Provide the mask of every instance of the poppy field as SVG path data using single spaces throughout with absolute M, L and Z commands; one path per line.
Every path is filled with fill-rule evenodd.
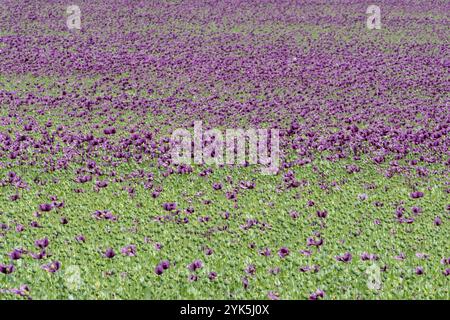
M 281 299 L 309 300 L 366 299 L 450 299 L 450 133 L 448 1 L 442 1 L 289 1 L 285 0 L 211 1 L 101 1 L 97 0 L 53 1 L 2 0 L 0 4 L 0 299 Z M 271 129 L 279 133 L 279 164 L 268 174 L 262 174 L 260 164 L 242 163 L 232 164 L 178 163 L 173 160 L 174 130 L 181 129 L 191 132 L 199 120 L 205 129 Z M 366 8 L 373 3 L 381 8 L 381 29 L 368 29 Z M 80 10 L 78 27 L 70 28 L 67 7 L 75 4 Z

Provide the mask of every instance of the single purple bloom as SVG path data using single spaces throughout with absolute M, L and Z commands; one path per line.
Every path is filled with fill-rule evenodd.
M 110 212 L 106 210 L 99 210 L 93 213 L 93 217 L 97 219 L 98 220 L 103 220 L 101 219 L 115 221 L 117 220 L 117 217 L 115 216 Z
M 42 249 L 46 248 L 49 244 L 49 241 L 47 237 L 45 238 L 36 240 L 35 242 L 35 246 Z
M 127 245 L 121 249 L 121 253 L 124 255 L 129 256 L 136 256 L 136 246 L 134 245 Z
M 361 254 L 360 257 L 362 261 L 366 261 L 371 260 L 371 261 L 376 260 L 378 260 L 378 256 L 374 254 L 370 254 L 366 252 L 365 252 Z
M 307 256 L 311 256 L 312 254 L 313 253 L 309 250 L 301 250 L 299 251 L 302 255 Z
M 85 242 L 86 239 L 85 239 L 84 235 L 79 235 L 75 237 L 76 241 L 81 242 Z
M 309 300 L 318 300 L 319 298 L 323 298 L 325 294 L 323 290 L 317 289 L 319 290 L 315 290 L 317 291 L 313 293 L 309 296 Z
M 188 267 L 189 270 L 194 272 L 198 269 L 202 268 L 203 266 L 203 264 L 201 260 L 195 260 L 195 261 L 191 263 Z
M 412 206 L 412 212 L 416 215 L 420 214 L 422 211 L 423 210 L 419 207 L 414 206 L 413 208 Z
M 352 256 L 351 253 L 348 252 L 344 253 L 344 254 L 340 256 L 336 256 L 335 258 L 337 261 L 344 262 L 346 263 L 351 261 L 352 260 Z
M 436 218 L 435 216 L 434 223 L 437 227 L 438 226 L 442 225 L 442 221 L 440 217 L 438 215 Z
M 58 261 L 54 261 L 46 265 L 44 265 L 43 264 L 42 269 L 46 270 L 48 272 L 53 273 L 57 272 L 60 268 L 61 267 L 61 263 Z
M 208 276 L 209 280 L 214 281 L 216 279 L 217 275 L 217 273 L 213 271 L 209 273 Z
M 95 185 L 99 188 L 106 188 L 108 186 L 108 182 L 106 181 L 96 181 Z
M 39 228 L 40 226 L 38 222 L 34 221 L 33 220 L 30 224 L 31 227 L 35 228 Z
M 247 289 L 249 285 L 249 283 L 248 278 L 244 277 L 242 278 L 242 282 L 244 289 Z
M 299 213 L 296 211 L 291 211 L 289 214 L 291 218 L 295 220 L 296 219 L 299 217 Z
M 269 291 L 268 294 L 268 298 L 272 300 L 279 300 L 279 294 L 275 292 L 271 291 Z
M 176 203 L 164 203 L 163 205 L 163 209 L 167 211 L 171 211 L 175 210 L 177 206 Z
M 410 194 L 411 198 L 415 199 L 422 198 L 424 195 L 424 193 L 419 191 L 414 191 L 416 192 L 413 192 Z
M 47 251 L 44 250 L 40 251 L 41 252 L 34 254 L 36 253 L 30 253 L 30 255 L 31 255 L 33 259 L 40 260 L 46 257 L 46 252 Z
M 359 194 L 358 196 L 359 200 L 363 201 L 367 199 L 368 198 L 367 194 L 363 193 L 364 194 Z
M 269 269 L 269 273 L 273 275 L 276 275 L 280 273 L 281 269 L 278 267 L 273 268 Z
M 17 260 L 21 259 L 23 252 L 23 250 L 21 249 L 14 249 L 10 254 L 9 252 L 9 257 L 13 260 Z
M 39 205 L 39 210 L 43 212 L 48 212 L 52 210 L 53 209 L 53 205 L 51 204 L 46 203 L 44 204 Z
M 279 249 L 278 254 L 281 258 L 284 258 L 289 255 L 289 249 L 285 247 L 283 247 Z
M 189 275 L 188 280 L 190 282 L 194 282 L 198 280 L 198 276 L 194 274 L 190 274 L 192 275 Z
M 170 262 L 168 260 L 164 260 L 160 262 L 161 267 L 165 270 L 169 269 L 170 265 Z
M 252 264 L 248 266 L 245 270 L 246 273 L 253 276 L 256 272 L 256 266 Z
M 109 248 L 105 251 L 104 256 L 107 258 L 113 258 L 115 255 L 115 253 L 113 249 L 111 248 Z
M 325 210 L 321 211 L 319 210 L 317 211 L 317 215 L 319 218 L 323 218 L 322 219 L 327 217 L 328 216 L 328 212 Z
M 425 253 L 420 253 L 419 251 L 417 254 L 416 252 L 416 257 L 420 259 L 428 259 L 429 257 L 429 255 Z
M 217 191 L 217 190 L 221 190 L 222 189 L 222 185 L 219 183 L 213 183 L 212 188 L 213 186 L 213 189 Z
M 156 275 L 162 275 L 164 271 L 163 267 L 159 264 L 155 267 L 154 273 L 155 272 Z
M 10 274 L 15 271 L 14 265 L 11 264 L 9 265 L 0 264 L 0 273 L 6 274 Z

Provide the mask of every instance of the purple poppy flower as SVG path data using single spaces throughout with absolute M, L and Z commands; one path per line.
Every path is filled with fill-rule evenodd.
M 208 256 L 212 255 L 214 251 L 212 250 L 214 249 L 209 248 L 205 248 L 204 252 L 206 256 L 207 255 Z
M 421 213 L 422 211 L 423 210 L 419 207 L 415 206 L 411 209 L 413 213 L 413 214 L 417 215 Z
M 366 261 L 370 260 L 371 261 L 378 260 L 378 256 L 374 254 L 370 254 L 366 252 L 365 252 L 361 254 L 360 257 L 362 261 Z
M 348 252 L 344 253 L 344 254 L 340 256 L 336 256 L 335 258 L 337 261 L 344 262 L 346 263 L 351 261 L 352 260 L 352 256 L 351 253 Z
M 47 255 L 45 250 L 43 250 L 38 253 L 30 253 L 30 255 L 31 255 L 33 259 L 40 260 L 46 257 Z
M 198 280 L 198 276 L 194 274 L 190 274 L 192 275 L 189 275 L 188 280 L 190 282 L 194 282 Z
M 276 268 L 270 268 L 269 271 L 270 274 L 275 275 L 279 274 L 281 270 L 279 267 L 274 267 Z
M 117 221 L 117 217 L 115 216 L 110 212 L 106 210 L 99 210 L 93 213 L 93 217 L 98 220 L 104 220 Z
M 159 251 L 160 250 L 163 248 L 163 245 L 159 243 L 155 243 L 154 248 Z
M 296 219 L 299 217 L 299 213 L 296 211 L 291 211 L 289 214 L 291 218 L 295 220 Z
M 60 220 L 60 223 L 64 225 L 68 224 L 68 219 L 66 217 L 62 217 Z
M 45 238 L 36 240 L 35 242 L 35 246 L 42 249 L 46 248 L 49 244 L 49 241 L 47 237 Z
M 166 270 L 170 268 L 170 262 L 168 260 L 164 260 L 160 262 L 160 266 L 164 269 L 162 270 Z
M 167 211 L 172 211 L 176 209 L 177 205 L 176 203 L 164 203 L 163 205 L 163 209 Z
M 419 191 L 414 191 L 416 192 L 413 192 L 410 194 L 411 198 L 415 199 L 422 198 L 424 195 L 424 193 Z
M 195 260 L 195 261 L 191 263 L 188 267 L 188 268 L 190 271 L 195 272 L 197 270 L 202 268 L 203 266 L 203 264 L 201 260 Z
M 442 258 L 440 261 L 441 264 L 446 265 L 450 265 L 450 257 L 448 258 Z
M 271 300 L 279 300 L 279 294 L 275 292 L 271 291 L 269 291 L 268 294 L 268 298 Z
M 318 247 L 322 246 L 324 241 L 323 240 L 322 238 L 315 239 L 311 237 L 307 239 L 307 246 L 314 246 Z
M 310 266 L 303 266 L 299 268 L 299 271 L 304 273 L 305 272 L 311 271 L 310 270 Z
M 134 245 L 127 245 L 121 249 L 121 253 L 126 256 L 136 256 L 136 246 Z
M 95 187 L 102 188 L 106 188 L 108 186 L 108 182 L 106 181 L 96 181 L 95 185 L 97 186 Z
M 319 218 L 323 218 L 322 219 L 327 217 L 328 216 L 328 212 L 325 210 L 321 211 L 319 210 L 317 211 L 317 215 Z
M 314 266 L 303 266 L 299 268 L 299 271 L 304 273 L 307 272 L 311 271 L 315 273 L 316 273 L 320 271 L 320 266 L 316 265 L 312 265 Z
M 306 256 L 310 256 L 312 255 L 312 251 L 308 250 L 301 250 L 299 251 L 302 255 Z
M 14 249 L 10 254 L 9 252 L 9 257 L 13 260 L 18 260 L 22 258 L 23 250 L 21 249 Z
M 208 276 L 209 280 L 214 281 L 217 277 L 217 273 L 213 271 L 209 273 Z
M 222 184 L 218 183 L 213 183 L 212 188 L 213 186 L 213 189 L 217 191 L 217 190 L 221 190 L 222 188 Z
M 26 285 L 21 285 L 20 288 L 14 288 L 10 290 L 11 293 L 24 297 L 28 297 L 30 299 L 32 298 L 30 297 L 29 296 L 30 291 L 29 287 Z
M 248 266 L 247 267 L 245 270 L 246 273 L 253 276 L 254 274 L 255 276 L 256 270 L 256 266 L 252 264 Z
M 323 298 L 325 296 L 325 292 L 323 290 L 317 289 L 319 290 L 315 290 L 317 291 L 313 293 L 309 296 L 309 300 L 318 300 L 319 298 Z
M 279 249 L 278 254 L 281 258 L 284 258 L 289 255 L 289 249 L 285 247 L 283 247 Z
M 9 265 L 0 264 L 0 273 L 6 274 L 10 274 L 15 271 L 14 265 L 11 264 Z
M 450 274 L 450 269 L 448 268 L 444 270 L 443 273 L 444 276 L 449 276 Z
M 195 211 L 195 209 L 191 207 L 190 207 L 186 209 L 186 213 L 189 214 L 193 214 Z
M 271 255 L 271 250 L 268 248 L 264 248 L 264 249 L 260 251 L 260 254 L 267 257 Z
M 364 194 L 359 194 L 358 196 L 359 200 L 364 201 L 365 199 L 366 201 L 368 197 L 367 194 L 363 193 Z
M 46 203 L 44 204 L 39 205 L 39 210 L 43 212 L 48 212 L 52 210 L 53 209 L 53 205 L 51 204 Z
M 112 135 L 116 133 L 116 129 L 113 127 L 107 127 L 109 128 L 105 128 L 103 132 L 104 132 L 105 135 Z
M 85 242 L 86 239 L 85 239 L 84 235 L 78 235 L 75 237 L 76 241 L 81 242 Z
M 161 264 L 158 264 L 155 268 L 154 272 L 155 272 L 156 275 L 162 275 L 164 271 L 164 270 Z
M 244 289 L 247 289 L 249 285 L 249 282 L 247 277 L 243 277 L 242 280 L 242 282 Z
M 438 216 L 436 216 L 434 220 L 434 224 L 437 226 L 443 225 L 442 224 L 442 219 Z
M 23 225 L 19 224 L 17 224 L 15 229 L 17 233 L 18 232 L 22 232 L 26 229 L 25 228 Z
M 416 252 L 416 257 L 420 259 L 428 259 L 429 257 L 429 255 L 425 253 L 420 253 L 419 251 L 417 254 Z
M 58 261 L 54 261 L 50 263 L 42 266 L 40 267 L 48 272 L 53 273 L 57 272 L 60 268 L 61 267 L 61 263 Z
M 424 273 L 424 271 L 423 267 L 419 267 L 421 266 L 417 267 L 416 266 L 415 273 L 418 275 L 423 275 Z
M 104 256 L 107 258 L 112 258 L 116 255 L 113 249 L 111 248 L 109 248 L 105 251 Z

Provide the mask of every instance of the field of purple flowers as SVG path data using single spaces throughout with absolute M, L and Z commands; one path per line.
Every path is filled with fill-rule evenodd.
M 370 31 L 366 26 L 367 1 L 288 1 L 284 0 L 208 1 L 101 1 L 97 0 L 55 1 L 2 0 L 0 4 L 0 299 L 442 299 L 450 299 L 450 194 L 449 17 L 449 1 L 380 0 L 382 29 Z M 172 133 L 176 128 L 192 129 L 195 120 L 210 128 L 272 128 L 280 131 L 281 162 L 276 175 L 262 175 L 257 165 L 179 165 L 171 159 Z M 81 30 L 68 30 L 66 7 L 75 3 L 81 10 Z

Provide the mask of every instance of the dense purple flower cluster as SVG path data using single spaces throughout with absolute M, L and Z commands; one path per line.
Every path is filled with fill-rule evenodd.
M 173 275 L 171 271 L 181 264 L 189 285 L 200 284 L 206 277 L 209 286 L 236 277 L 240 290 L 249 292 L 262 274 L 277 277 L 293 265 L 297 274 L 306 277 L 321 273 L 325 266 L 313 261 L 319 254 L 332 256 L 326 261 L 344 268 L 357 263 L 385 262 L 388 256 L 400 265 L 411 256 L 422 264 L 409 266 L 411 275 L 426 278 L 431 269 L 426 263 L 442 258 L 423 253 L 409 254 L 404 239 L 426 215 L 429 230 L 447 229 L 450 205 L 428 215 L 427 206 L 436 199 L 436 187 L 420 185 L 414 180 L 448 176 L 450 164 L 450 118 L 448 94 L 448 47 L 428 41 L 412 41 L 413 34 L 424 35 L 422 30 L 408 29 L 411 21 L 387 14 L 382 23 L 390 27 L 388 36 L 363 36 L 365 4 L 353 0 L 337 5 L 324 3 L 319 14 L 316 2 L 279 0 L 219 1 L 213 6 L 194 0 L 180 2 L 152 1 L 78 1 L 82 11 L 82 31 L 69 32 L 59 12 L 65 12 L 65 1 L 48 1 L 38 6 L 30 0 L 20 4 L 5 0 L 0 20 L 0 170 L 0 187 L 11 191 L 5 200 L 10 207 L 27 201 L 33 192 L 38 199 L 25 219 L 5 219 L 0 225 L 0 240 L 11 233 L 32 241 L 27 245 L 6 243 L 0 273 L 9 277 L 31 260 L 53 277 L 80 248 L 100 259 L 99 268 L 124 260 L 135 260 L 155 254 L 146 272 L 162 282 Z M 253 177 L 231 175 L 220 179 L 221 168 L 173 163 L 171 131 L 178 128 L 192 128 L 195 120 L 203 120 L 209 128 L 236 127 L 279 129 L 282 151 L 280 168 L 270 187 Z M 317 193 L 328 195 L 345 188 L 349 179 L 363 180 L 365 190 L 335 201 L 358 208 L 350 228 L 335 227 L 344 213 L 324 203 Z M 405 177 L 404 199 L 374 198 L 371 189 L 384 188 L 369 180 L 368 166 L 388 180 Z M 408 254 L 376 251 L 378 245 L 355 251 L 352 241 L 370 231 L 377 236 L 390 234 Z M 181 228 L 189 234 L 184 240 L 197 249 L 182 263 L 165 252 L 165 237 L 176 238 Z M 447 6 L 438 2 L 381 1 L 387 13 L 399 3 L 406 13 L 446 11 Z M 419 25 L 429 24 L 436 42 L 447 41 L 446 18 L 437 13 L 434 19 L 419 18 Z M 190 183 L 197 179 L 207 184 L 207 190 L 184 190 L 181 196 L 169 188 L 173 178 Z M 68 199 L 94 198 L 93 203 L 103 202 L 104 193 L 121 205 L 102 204 L 85 212 L 86 207 Z M 84 218 L 111 238 L 97 238 L 90 228 L 66 231 Z M 296 205 L 285 205 L 279 219 L 270 210 L 279 194 Z M 231 276 L 209 263 L 216 258 L 241 272 Z M 310 287 L 304 297 L 314 301 L 326 297 L 324 290 Z M 450 257 L 441 259 L 440 279 L 450 275 Z M 45 198 L 40 192 L 51 186 L 61 187 L 58 197 Z M 24 285 L 3 292 L 28 297 L 31 289 Z M 19 175 L 28 168 L 35 168 L 40 174 L 29 181 Z M 307 230 L 295 241 L 288 238 L 289 227 Z M 283 292 L 264 290 L 264 295 L 273 300 L 282 298 Z M 245 262 L 242 254 L 229 257 L 236 247 L 255 259 Z M 331 179 L 319 166 L 343 171 Z M 70 248 L 64 256 L 54 255 L 54 245 Z M 223 249 L 213 245 L 216 234 L 224 234 Z M 410 30 L 401 44 L 394 40 L 402 30 Z M 168 236 L 163 230 L 166 225 L 181 227 Z M 278 231 L 278 242 L 261 238 Z M 312 171 L 314 178 L 298 173 L 299 167 Z M 135 209 L 146 213 L 140 221 L 132 215 Z M 253 212 L 240 212 L 251 201 Z M 64 182 L 56 173 L 62 172 L 71 177 Z M 386 216 L 374 216 L 374 211 L 387 210 Z M 279 265 L 261 268 L 262 261 Z M 140 232 L 148 232 L 140 243 Z M 421 232 L 416 241 L 425 240 Z M 323 287 L 331 297 L 333 290 Z M 325 236 L 332 233 L 338 240 Z

